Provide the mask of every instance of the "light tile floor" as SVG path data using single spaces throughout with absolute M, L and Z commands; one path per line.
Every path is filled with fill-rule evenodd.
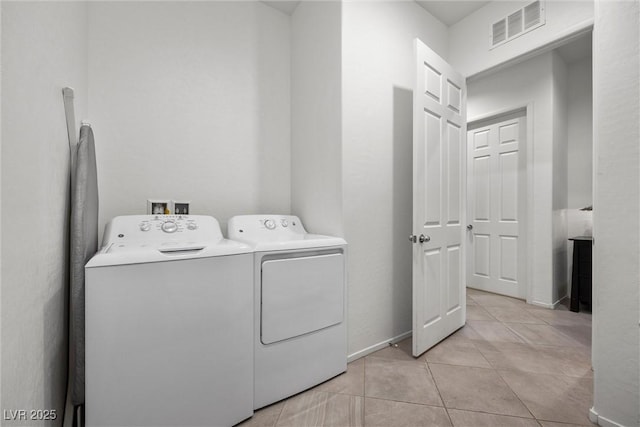
M 397 347 L 388 347 L 349 364 L 347 372 L 312 389 L 258 411 L 242 427 L 273 426 L 382 426 L 386 427 L 451 426 L 495 427 L 499 426 L 548 427 L 590 426 L 588 411 L 592 404 L 592 375 L 590 355 L 591 317 L 589 313 L 572 313 L 563 306 L 555 310 L 539 308 L 515 299 L 469 289 L 467 295 L 467 325 L 418 358 L 411 357 L 411 338 L 400 342 Z

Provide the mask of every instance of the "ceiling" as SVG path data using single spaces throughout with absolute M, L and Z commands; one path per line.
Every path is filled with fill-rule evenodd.
M 438 0 L 416 0 L 416 3 L 426 10 L 439 20 L 449 26 L 453 25 L 465 17 L 489 3 L 488 1 Z M 262 2 L 288 15 L 292 14 L 300 2 L 300 0 L 286 0 L 272 1 L 262 0 Z
M 449 26 L 454 24 L 489 3 L 489 1 L 470 1 L 448 0 L 415 0 L 419 5 L 439 20 Z
M 472 1 L 460 0 L 415 0 L 417 4 L 426 10 L 440 21 L 449 26 L 453 25 L 490 2 L 477 0 Z M 591 56 L 591 33 L 579 38 L 557 48 L 557 51 L 567 64 L 570 64 L 585 58 Z M 265 4 L 278 10 L 288 15 L 292 15 L 296 8 L 302 0 L 260 0 Z

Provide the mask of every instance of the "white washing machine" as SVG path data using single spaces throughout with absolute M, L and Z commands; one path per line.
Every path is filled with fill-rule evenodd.
M 85 345 L 86 359 L 86 426 L 232 426 L 253 414 L 253 250 L 245 244 L 224 239 L 217 221 L 209 216 L 117 216 L 106 226 L 102 249 L 86 265 L 85 309 L 86 323 Z
M 255 362 L 254 408 L 258 409 L 314 386 L 345 371 L 347 362 L 346 295 L 346 242 L 341 238 L 309 234 L 305 230 L 298 217 L 277 215 L 248 215 L 233 217 L 228 224 L 228 235 L 230 239 L 249 243 L 255 250 L 254 340 Z

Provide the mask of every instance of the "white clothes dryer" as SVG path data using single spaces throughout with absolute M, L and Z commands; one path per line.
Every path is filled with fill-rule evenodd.
M 346 301 L 346 242 L 340 238 L 307 233 L 298 217 L 279 215 L 246 215 L 231 218 L 228 224 L 228 235 L 230 239 L 250 244 L 255 251 L 254 338 L 255 366 L 254 409 L 260 408 L 305 390 L 346 371 L 347 356 Z
M 86 355 L 86 426 L 232 426 L 253 414 L 253 256 L 251 248 L 245 244 L 224 239 L 217 221 L 209 216 L 117 216 L 106 226 L 103 247 L 86 265 L 85 309 L 86 315 L 85 351 Z

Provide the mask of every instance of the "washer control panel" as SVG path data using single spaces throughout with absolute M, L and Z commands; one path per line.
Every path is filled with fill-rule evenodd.
M 223 238 L 218 221 L 214 217 L 197 215 L 132 215 L 115 217 L 106 225 L 103 240 L 103 247 L 112 243 L 143 242 L 151 244 L 161 244 L 177 242 L 212 241 L 217 241 Z
M 165 233 L 178 233 L 186 231 L 194 231 L 198 229 L 198 218 L 194 216 L 182 215 L 151 215 L 146 219 L 142 219 L 139 224 L 140 231 L 145 232 L 149 232 L 153 230 L 159 230 Z
M 264 240 L 293 239 L 299 238 L 307 233 L 297 216 L 289 215 L 240 215 L 230 219 L 228 225 L 228 235 L 230 239 L 246 240 L 246 239 L 258 241 Z

